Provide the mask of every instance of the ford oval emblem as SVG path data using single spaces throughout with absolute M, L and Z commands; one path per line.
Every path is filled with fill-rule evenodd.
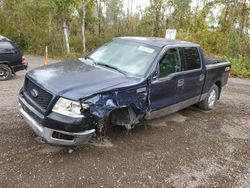
M 32 89 L 30 92 L 31 95 L 35 98 L 39 97 L 37 96 L 39 95 L 37 90 L 36 89 Z

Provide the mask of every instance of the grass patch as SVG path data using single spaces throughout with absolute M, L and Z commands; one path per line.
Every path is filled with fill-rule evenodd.
M 232 68 L 232 76 L 242 78 L 250 78 L 250 57 L 246 57 L 232 58 L 227 57 L 227 60 L 231 62 Z

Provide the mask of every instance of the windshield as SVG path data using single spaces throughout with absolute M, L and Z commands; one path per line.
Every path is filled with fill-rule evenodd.
M 145 45 L 133 42 L 124 41 L 120 40 L 122 41 L 117 40 L 106 44 L 99 48 L 91 54 L 88 56 L 97 63 L 95 64 L 105 65 L 109 65 L 106 67 L 111 67 L 115 68 L 120 71 L 137 76 L 141 77 L 145 75 L 157 54 L 158 54 L 159 50 L 158 48 L 153 47 L 149 47 Z

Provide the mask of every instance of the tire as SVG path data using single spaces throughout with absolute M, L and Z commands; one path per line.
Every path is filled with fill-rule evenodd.
M 0 64 L 0 81 L 4 81 L 10 79 L 12 76 L 12 72 L 9 66 L 8 65 Z
M 205 99 L 202 101 L 198 103 L 198 106 L 202 109 L 207 111 L 212 110 L 215 106 L 217 102 L 219 93 L 219 89 L 217 85 L 213 84 L 213 85 L 210 89 Z

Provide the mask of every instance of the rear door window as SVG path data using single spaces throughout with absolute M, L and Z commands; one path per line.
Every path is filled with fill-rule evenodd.
M 186 47 L 182 48 L 183 50 L 184 66 L 184 70 L 192 70 L 201 68 L 201 62 L 199 53 L 197 48 L 195 47 Z
M 0 41 L 0 54 L 11 53 L 15 53 L 15 51 L 16 53 L 15 48 L 10 42 L 6 41 Z

